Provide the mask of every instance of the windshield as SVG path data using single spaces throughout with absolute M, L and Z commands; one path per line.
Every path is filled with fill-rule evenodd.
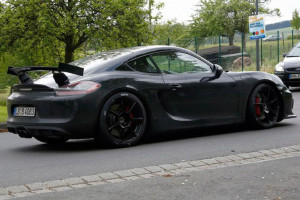
M 296 45 L 288 54 L 287 57 L 300 57 L 300 44 Z

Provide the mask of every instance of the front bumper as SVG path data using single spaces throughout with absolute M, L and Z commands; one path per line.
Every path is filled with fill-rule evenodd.
M 98 109 L 98 105 L 93 94 L 77 96 L 57 96 L 52 92 L 14 92 L 9 97 L 7 103 L 8 114 L 7 125 L 8 131 L 17 134 L 21 137 L 30 138 L 36 136 L 59 137 L 64 137 L 69 139 L 88 138 L 93 137 L 97 123 Z M 26 106 L 35 107 L 36 113 L 34 117 L 19 117 L 13 116 L 13 111 L 16 106 Z
M 283 101 L 283 110 L 282 117 L 280 118 L 285 119 L 292 118 L 296 118 L 297 116 L 292 112 L 294 104 L 294 100 L 291 92 L 286 88 L 280 93 L 282 93 Z
M 290 79 L 289 76 L 291 74 L 299 74 L 300 72 L 299 73 L 285 72 L 279 72 L 275 71 L 275 75 L 276 75 L 283 81 L 285 85 L 292 86 L 300 86 L 300 79 Z

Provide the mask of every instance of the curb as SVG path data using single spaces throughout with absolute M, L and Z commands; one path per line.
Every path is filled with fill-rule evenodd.
M 6 123 L 0 123 L 0 130 L 5 129 L 6 131 L 7 127 Z

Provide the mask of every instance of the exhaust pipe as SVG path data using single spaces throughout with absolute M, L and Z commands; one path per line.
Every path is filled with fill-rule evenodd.
M 22 138 L 32 138 L 32 135 L 29 133 L 28 132 L 24 127 L 18 127 L 16 132 L 17 132 L 18 135 Z

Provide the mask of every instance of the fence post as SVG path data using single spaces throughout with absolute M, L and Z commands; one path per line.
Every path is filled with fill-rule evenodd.
M 170 38 L 168 38 L 167 40 L 167 44 L 169 47 L 170 43 Z
M 195 53 L 198 54 L 198 47 L 197 38 L 196 36 L 194 40 L 196 41 L 194 41 L 195 43 Z
M 277 59 L 279 63 L 279 31 L 277 31 Z
M 292 47 L 294 46 L 293 43 L 294 45 L 293 36 L 293 29 L 292 32 Z
M 284 32 L 282 32 L 282 36 L 283 44 L 283 54 L 285 52 L 285 48 L 284 37 Z
M 222 62 L 221 59 L 221 37 L 219 34 L 219 64 L 220 66 Z
M 260 53 L 261 57 L 261 66 L 262 68 L 263 60 L 263 44 L 262 43 L 263 41 L 261 37 L 261 55 Z
M 242 33 L 242 41 L 241 39 L 242 43 L 242 71 L 244 71 L 244 33 Z

